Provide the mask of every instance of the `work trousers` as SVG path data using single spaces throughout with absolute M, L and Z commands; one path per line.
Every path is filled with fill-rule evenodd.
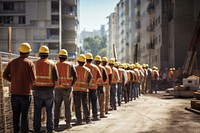
M 34 119 L 33 123 L 34 129 L 35 132 L 39 132 L 41 129 L 41 116 L 42 108 L 45 107 L 46 109 L 47 120 L 46 123 L 47 131 L 49 132 L 53 131 L 54 126 L 53 119 L 54 114 L 53 112 L 54 108 L 53 110 L 54 100 L 54 91 L 49 89 L 48 90 L 42 89 L 35 89 L 33 94 L 34 96 Z
M 92 106 L 92 114 L 93 118 L 97 118 L 97 111 L 98 113 L 97 104 L 97 89 L 89 89 L 89 101 L 91 102 Z
M 64 101 L 65 111 L 65 113 L 66 123 L 70 123 L 71 121 L 71 88 L 61 88 L 63 89 L 59 88 L 61 89 L 55 89 L 55 101 L 54 116 L 54 122 L 55 126 L 58 126 L 59 122 L 60 114 L 60 109 L 63 101 Z
M 110 85 L 108 84 L 106 85 L 105 86 L 105 112 L 108 112 L 109 108 L 110 100 Z
M 28 133 L 29 131 L 29 129 L 28 114 L 29 110 L 31 101 L 31 96 L 29 95 L 20 95 L 12 94 L 11 97 L 11 101 L 13 116 L 13 123 L 14 133 Z M 21 119 L 21 123 L 20 121 Z
M 102 86 L 98 86 L 97 90 L 98 96 L 99 107 L 100 113 L 100 117 L 103 117 L 105 113 L 105 104 L 104 100 L 105 102 L 104 97 L 104 87 Z
M 88 93 L 86 92 L 77 91 L 73 91 L 73 95 L 75 108 L 75 113 L 77 120 L 77 122 L 82 122 L 83 117 L 82 119 L 81 108 L 81 104 L 82 102 L 83 113 L 86 120 L 87 121 L 89 121 L 89 116 L 88 101 Z
M 155 93 L 157 93 L 158 87 L 158 80 L 152 80 L 151 84 L 152 86 L 152 94 L 154 90 Z
M 116 96 L 116 91 L 117 87 L 116 89 L 117 85 L 115 84 L 111 84 L 110 93 L 110 104 L 112 109 L 116 110 L 116 101 L 115 94 Z
M 118 107 L 119 106 L 121 106 L 122 96 L 122 92 L 124 85 L 123 87 L 123 83 L 118 83 L 117 94 Z

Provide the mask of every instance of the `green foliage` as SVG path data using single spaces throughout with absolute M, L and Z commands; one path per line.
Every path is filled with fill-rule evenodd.
M 107 40 L 106 36 L 103 36 L 102 38 L 98 36 L 94 36 L 96 37 L 89 37 L 85 39 L 84 38 L 83 48 L 85 52 L 85 53 L 89 52 L 95 56 L 98 54 L 100 54 L 102 56 L 106 56 L 106 44 Z

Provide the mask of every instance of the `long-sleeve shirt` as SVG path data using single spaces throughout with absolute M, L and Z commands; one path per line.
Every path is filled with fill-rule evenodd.
M 6 68 L 3 73 L 3 78 L 8 81 L 11 82 L 11 94 L 24 95 L 31 95 L 31 92 L 32 86 L 36 78 L 36 72 L 34 63 L 28 59 L 23 55 L 19 55 L 21 56 L 13 60 L 9 63 L 8 64 Z

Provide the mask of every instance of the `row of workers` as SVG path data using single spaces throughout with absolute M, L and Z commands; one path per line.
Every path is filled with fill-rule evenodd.
M 64 101 L 65 107 L 66 128 L 71 128 L 71 93 L 73 90 L 73 98 L 75 110 L 75 113 L 77 120 L 76 124 L 80 124 L 84 121 L 89 124 L 91 120 L 90 115 L 90 106 L 91 104 L 92 116 L 92 120 L 101 120 L 98 118 L 97 101 L 98 100 L 100 111 L 100 118 L 105 118 L 109 110 L 116 110 L 116 101 L 115 96 L 117 92 L 118 104 L 120 107 L 123 95 L 126 104 L 134 96 L 134 98 L 140 94 L 140 86 L 142 86 L 142 92 L 146 92 L 148 75 L 147 72 L 148 65 L 144 64 L 143 68 L 138 63 L 131 65 L 117 63 L 112 57 L 109 61 L 106 57 L 95 56 L 95 64 L 92 63 L 93 59 L 93 55 L 89 53 L 85 55 L 81 54 L 77 57 L 78 65 L 74 66 L 67 61 L 68 55 L 67 51 L 63 49 L 59 52 L 59 62 L 55 63 L 51 60 L 48 59 L 49 52 L 49 48 L 44 45 L 40 47 L 39 52 L 40 59 L 34 62 L 28 59 L 29 54 L 31 51 L 31 46 L 27 43 L 22 43 L 19 48 L 20 56 L 10 62 L 9 62 L 3 74 L 3 78 L 11 82 L 11 102 L 13 114 L 13 121 L 14 133 L 28 133 L 29 129 L 28 118 L 28 114 L 30 106 L 32 92 L 34 97 L 34 119 L 33 124 L 34 132 L 37 133 L 41 132 L 41 116 L 42 108 L 45 107 L 47 116 L 47 123 L 46 127 L 48 133 L 52 133 L 54 129 L 59 127 L 60 108 L 63 100 Z M 155 66 L 151 72 L 151 81 L 155 81 L 158 76 L 157 68 Z M 157 90 L 156 83 L 152 82 L 155 91 Z M 83 114 L 82 116 L 81 110 L 83 110 Z

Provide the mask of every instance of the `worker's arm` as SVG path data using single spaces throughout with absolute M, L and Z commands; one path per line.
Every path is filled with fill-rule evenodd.
M 88 75 L 88 79 L 87 83 L 89 84 L 89 83 L 92 78 L 92 74 L 90 72 Z
M 34 63 L 32 63 L 30 69 L 31 69 L 30 72 L 30 80 L 32 84 L 33 84 L 36 78 L 36 69 Z
M 3 73 L 3 78 L 8 81 L 11 82 L 10 72 L 11 68 L 11 63 L 9 63 Z
M 101 69 L 103 70 L 102 72 L 102 76 L 104 83 L 107 79 L 107 73 L 105 69 Z
M 71 85 L 72 87 L 73 85 L 77 79 L 77 73 L 73 65 L 71 67 L 71 72 L 73 79 Z
M 54 65 L 54 67 L 52 71 L 52 76 L 54 77 L 52 77 L 55 85 L 58 84 L 58 73 L 56 65 Z

